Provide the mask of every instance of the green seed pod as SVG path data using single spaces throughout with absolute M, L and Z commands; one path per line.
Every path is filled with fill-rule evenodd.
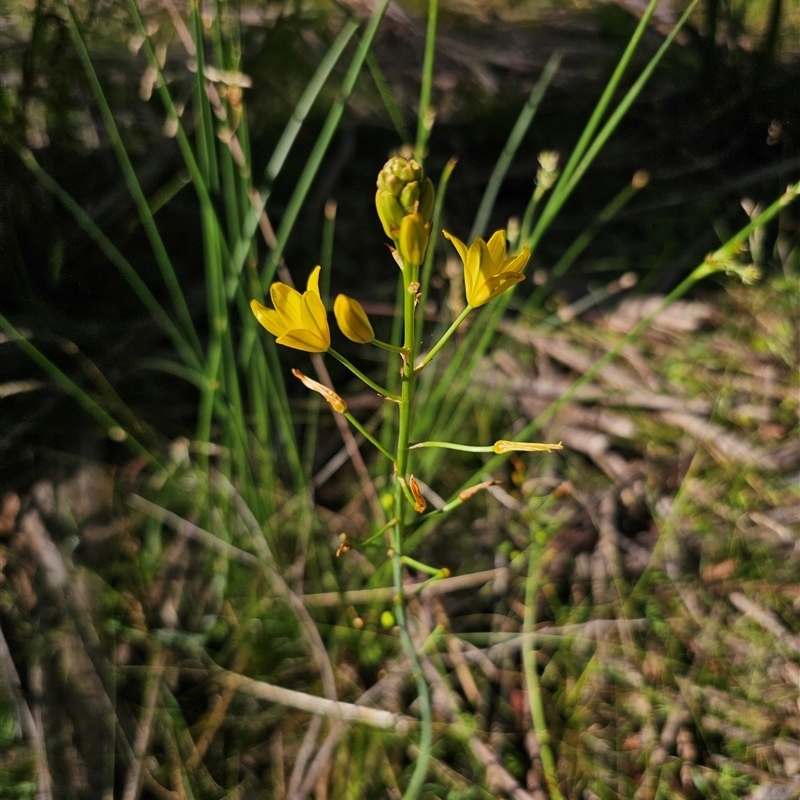
M 405 186 L 400 196 L 400 203 L 405 211 L 408 213 L 416 211 L 415 207 L 420 195 L 420 185 L 417 181 L 413 181 L 405 185 Z
M 426 224 L 430 222 L 433 210 L 435 198 L 435 192 L 432 181 L 427 177 L 420 185 L 418 213 L 421 215 Z
M 383 226 L 386 235 L 393 239 L 397 238 L 398 233 L 404 214 L 403 210 L 397 199 L 391 192 L 378 190 L 375 199 L 377 212 Z
M 429 230 L 420 214 L 416 213 L 404 216 L 401 223 L 398 241 L 398 249 L 404 260 L 416 266 L 422 265 L 428 242 Z

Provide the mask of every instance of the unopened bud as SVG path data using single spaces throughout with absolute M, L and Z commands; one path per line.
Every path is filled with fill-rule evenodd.
M 433 211 L 435 196 L 435 192 L 433 184 L 430 178 L 425 178 L 420 184 L 418 212 L 422 217 L 426 224 L 430 223 Z
M 416 211 L 416 205 L 419 199 L 420 193 L 420 185 L 416 180 L 407 184 L 406 185 L 400 195 L 400 203 L 406 213 L 408 213 Z
M 352 341 L 363 344 L 372 342 L 375 338 L 373 329 L 365 311 L 359 302 L 343 294 L 339 294 L 336 298 L 334 304 L 334 314 L 340 329 L 345 336 Z
M 429 238 L 429 228 L 419 213 L 405 215 L 401 223 L 398 244 L 398 248 L 403 259 L 416 266 L 422 265 Z
M 379 189 L 376 193 L 375 199 L 377 212 L 385 232 L 392 239 L 396 239 L 404 214 L 403 209 L 398 200 L 391 192 Z

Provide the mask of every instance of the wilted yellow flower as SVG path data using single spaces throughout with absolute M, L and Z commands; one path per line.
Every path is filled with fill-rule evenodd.
M 270 309 L 255 300 L 251 300 L 251 308 L 258 322 L 276 337 L 277 343 L 307 352 L 325 352 L 330 348 L 331 340 L 326 311 L 319 292 L 319 277 L 321 268 L 317 266 L 309 277 L 306 291 L 302 294 L 293 288 L 283 283 L 277 282 L 270 287 L 270 296 L 275 309 Z
M 526 245 L 517 256 L 506 257 L 506 231 L 500 230 L 493 234 L 488 243 L 477 237 L 468 248 L 464 243 L 447 231 L 443 231 L 444 235 L 454 244 L 464 265 L 465 290 L 468 303 L 474 308 L 485 304 L 525 278 L 521 273 L 530 258 L 530 250 Z
M 320 394 L 330 405 L 334 411 L 344 414 L 347 409 L 347 404 L 337 393 L 328 387 L 312 379 L 305 375 L 297 369 L 292 369 L 292 374 L 300 380 L 307 388 Z
M 352 341 L 359 343 L 371 343 L 375 338 L 373 329 L 365 311 L 358 301 L 343 294 L 339 294 L 336 298 L 334 304 L 334 314 L 338 325 L 343 334 Z
M 421 492 L 418 482 L 414 476 L 410 474 L 408 481 L 409 488 L 414 499 L 414 510 L 419 513 L 423 513 L 427 507 L 427 503 Z
M 504 454 L 517 451 L 538 452 L 550 452 L 563 449 L 562 443 L 553 444 L 543 443 L 531 443 L 519 442 L 508 440 L 498 440 L 493 446 L 494 452 L 498 454 Z

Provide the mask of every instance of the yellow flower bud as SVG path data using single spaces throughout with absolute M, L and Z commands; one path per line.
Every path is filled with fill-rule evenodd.
M 421 215 L 426 224 L 430 223 L 434 206 L 435 194 L 434 186 L 430 178 L 425 178 L 420 185 L 418 213 Z
M 391 192 L 379 189 L 376 193 L 375 199 L 377 212 L 387 236 L 393 239 L 397 238 L 401 222 L 404 215 L 404 211 L 397 198 Z
M 339 294 L 336 298 L 334 304 L 334 315 L 341 331 L 350 340 L 359 343 L 371 343 L 375 337 L 373 329 L 365 311 L 359 302 L 343 294 Z
M 504 454 L 517 451 L 542 452 L 550 452 L 563 449 L 562 443 L 553 444 L 541 443 L 529 443 L 506 440 L 499 440 L 493 446 L 494 452 L 498 454 Z
M 426 225 L 420 213 L 406 214 L 401 223 L 398 244 L 399 251 L 404 260 L 416 266 L 422 265 L 429 238 L 430 226 Z
M 406 184 L 400 196 L 400 203 L 406 213 L 416 212 L 416 205 L 419 198 L 420 190 L 420 185 L 417 181 Z

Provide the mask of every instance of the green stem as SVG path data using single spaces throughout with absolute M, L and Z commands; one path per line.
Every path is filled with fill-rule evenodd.
M 405 354 L 406 350 L 402 347 L 391 344 L 377 339 L 373 339 L 370 343 L 386 351 L 398 354 Z
M 528 571 L 526 582 L 526 594 L 523 624 L 523 647 L 522 652 L 528 700 L 544 774 L 551 800 L 564 800 L 558 788 L 558 781 L 542 699 L 537 670 L 533 634 L 535 623 L 536 597 L 538 587 L 536 557 L 537 550 L 531 542 Z
M 467 316 L 474 308 L 468 304 L 451 325 L 441 338 L 420 362 L 415 368 L 415 374 L 419 373 L 436 355 L 452 336 Z
M 438 448 L 456 450 L 466 452 L 473 452 L 477 453 L 484 452 L 494 452 L 494 445 L 484 446 L 474 446 L 458 444 L 450 442 L 438 441 L 425 441 L 408 446 L 409 449 L 430 448 Z
M 447 574 L 449 574 L 449 570 L 440 568 L 432 567 L 408 556 L 401 556 L 401 560 L 403 564 L 419 571 L 437 578 L 443 577 Z
M 386 398 L 398 403 L 402 401 L 400 396 L 390 392 L 373 381 L 365 375 L 343 356 L 332 348 L 329 348 L 328 352 L 345 366 L 355 375 L 367 385 Z
M 345 411 L 344 416 L 362 435 L 386 457 L 392 462 L 395 463 L 395 456 L 389 451 L 371 434 L 365 428 L 349 411 Z
M 415 372 L 414 368 L 415 348 L 415 292 L 408 292 L 408 286 L 417 280 L 418 269 L 407 263 L 403 267 L 404 291 L 404 348 L 408 354 L 403 363 L 400 411 L 396 457 L 395 504 L 397 519 L 392 535 L 392 567 L 395 596 L 395 615 L 398 625 L 403 649 L 410 663 L 417 687 L 420 708 L 421 726 L 419 752 L 411 779 L 401 800 L 415 800 L 426 778 L 431 755 L 432 741 L 432 712 L 430 691 L 410 635 L 403 601 L 402 550 L 406 527 L 405 518 L 408 512 L 404 500 L 404 491 L 409 473 L 409 453 L 408 448 L 414 396 Z

